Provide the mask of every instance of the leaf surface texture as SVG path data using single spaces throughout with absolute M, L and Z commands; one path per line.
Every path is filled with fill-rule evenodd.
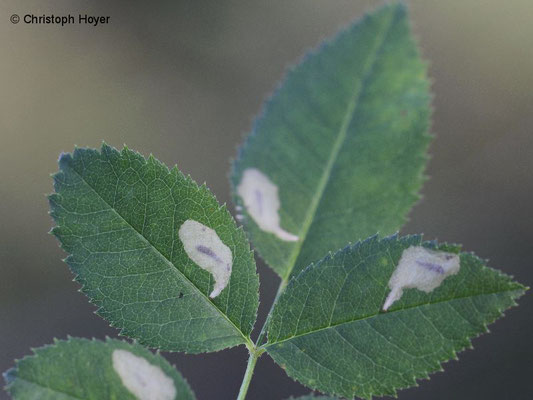
M 185 400 L 193 400 L 195 396 L 181 374 L 160 355 L 155 355 L 140 345 L 132 344 L 118 340 L 109 339 L 105 341 L 70 338 L 65 341 L 57 341 L 52 345 L 42 347 L 34 350 L 34 354 L 17 361 L 15 367 L 4 374 L 7 382 L 6 389 L 14 400 L 28 400 L 32 399 L 49 400 L 99 400 L 106 399 L 139 400 L 125 385 L 113 365 L 113 353 L 117 350 L 128 354 L 135 359 L 144 359 L 146 364 L 158 369 L 165 378 L 167 385 L 171 385 L 174 389 L 176 399 Z M 165 396 L 154 396 L 153 400 L 163 400 Z
M 254 260 L 244 233 L 235 223 L 225 206 L 220 206 L 206 186 L 198 186 L 190 177 L 186 177 L 176 168 L 170 169 L 152 157 L 147 159 L 125 147 L 121 152 L 104 144 L 101 151 L 89 149 L 76 149 L 73 155 L 64 153 L 60 159 L 60 171 L 54 176 L 55 194 L 50 195 L 51 214 L 57 225 L 52 231 L 59 239 L 63 248 L 70 254 L 66 261 L 82 286 L 82 290 L 98 308 L 98 314 L 120 329 L 122 334 L 136 339 L 146 346 L 172 351 L 201 352 L 218 350 L 247 342 L 255 320 L 258 303 L 258 280 Z M 232 251 L 233 265 L 229 282 L 220 295 L 210 298 L 214 285 L 214 277 L 190 259 L 177 233 L 185 221 L 192 219 L 215 231 L 222 243 Z
M 289 71 L 284 81 L 267 102 L 262 113 L 255 122 L 252 133 L 242 147 L 234 164 L 231 178 L 236 206 L 242 208 L 244 226 L 250 235 L 253 244 L 263 258 L 283 278 L 293 276 L 329 251 L 341 248 L 347 243 L 365 238 L 377 232 L 386 235 L 396 232 L 405 222 L 407 214 L 417 199 L 423 180 L 422 172 L 426 162 L 426 151 L 429 141 L 430 96 L 425 64 L 421 61 L 417 47 L 411 35 L 405 7 L 399 3 L 386 6 L 360 20 L 307 55 L 300 64 Z M 260 170 L 277 187 L 280 202 L 279 215 L 282 229 L 299 237 L 298 241 L 283 240 L 271 233 L 262 230 L 249 214 L 237 189 L 247 170 Z
M 404 251 L 411 246 L 420 246 L 455 253 L 459 251 L 458 246 L 440 245 L 434 242 L 422 242 L 421 236 L 391 237 L 380 240 L 375 236 L 362 242 L 351 245 L 307 268 L 291 281 L 275 307 L 268 328 L 267 352 L 285 369 L 288 375 L 309 387 L 328 394 L 369 399 L 373 396 L 395 395 L 397 389 L 416 385 L 416 379 L 427 378 L 429 373 L 441 370 L 441 363 L 456 357 L 456 352 L 471 346 L 470 339 L 486 331 L 486 326 L 501 316 L 504 310 L 516 304 L 514 300 L 524 293 L 525 288 L 499 272 L 485 266 L 484 261 L 470 253 L 460 253 L 460 269 L 457 274 L 447 277 L 440 286 L 428 293 L 417 289 L 405 289 L 402 297 L 385 312 L 381 309 L 389 292 L 388 282 Z

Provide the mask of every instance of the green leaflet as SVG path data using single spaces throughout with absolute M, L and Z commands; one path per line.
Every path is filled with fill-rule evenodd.
M 199 187 L 190 177 L 185 177 L 176 167 L 171 170 L 151 156 L 146 160 L 139 154 L 125 148 L 120 152 L 104 144 L 101 151 L 89 149 L 76 149 L 73 155 L 63 154 L 59 159 L 60 170 L 54 177 L 56 193 L 49 196 L 52 215 L 57 225 L 52 231 L 59 239 L 63 247 L 70 255 L 66 260 L 82 286 L 82 290 L 98 308 L 98 314 L 120 329 L 122 334 L 138 339 L 141 344 L 169 351 L 184 351 L 194 353 L 217 350 L 249 342 L 248 338 L 255 321 L 258 304 L 258 280 L 254 260 L 244 233 L 235 223 L 225 206 L 219 206 L 215 198 L 204 185 Z M 233 255 L 233 263 L 230 281 L 220 295 L 214 298 L 207 297 L 214 287 L 213 276 L 190 259 L 178 234 L 180 228 L 189 218 L 214 230 Z
M 125 386 L 121 377 L 114 366 L 120 362 L 121 356 L 126 355 L 126 360 L 134 363 L 141 361 L 138 371 L 159 384 L 160 395 L 150 398 L 161 400 L 173 399 L 190 400 L 196 398 L 187 383 L 176 369 L 169 364 L 162 356 L 153 354 L 142 346 L 108 338 L 105 342 L 100 341 L 75 338 L 70 338 L 66 341 L 55 341 L 54 345 L 45 346 L 34 350 L 34 354 L 17 361 L 15 367 L 4 374 L 7 384 L 6 389 L 15 400 L 28 400 L 32 399 L 49 400 L 60 400 L 81 399 L 85 400 L 122 399 L 127 400 L 144 399 L 148 397 L 137 397 Z M 158 371 L 158 375 L 150 376 L 145 372 Z M 156 378 L 163 377 L 161 382 Z
M 421 244 L 425 247 L 458 253 L 458 246 L 438 245 L 434 242 L 422 242 L 421 236 L 389 237 L 381 240 L 374 236 L 362 242 L 351 245 L 307 268 L 291 281 L 275 307 L 268 328 L 268 343 L 264 346 L 272 358 L 285 369 L 288 375 L 309 387 L 330 394 L 351 398 L 355 396 L 368 399 L 374 396 L 395 395 L 397 389 L 416 385 L 416 379 L 425 378 L 432 372 L 441 370 L 441 363 L 455 357 L 457 352 L 471 346 L 470 339 L 486 331 L 486 325 L 494 321 L 524 293 L 525 288 L 499 272 L 486 267 L 483 261 L 471 253 L 460 253 L 460 271 L 456 274 L 448 277 L 429 294 L 416 289 L 406 289 L 402 297 L 385 312 L 381 310 L 389 291 L 388 282 L 405 249 Z
M 305 57 L 301 63 L 289 71 L 283 83 L 269 100 L 255 123 L 252 133 L 240 150 L 233 167 L 231 181 L 237 210 L 242 209 L 244 224 L 256 249 L 271 267 L 283 278 L 294 276 L 310 263 L 318 260 L 329 251 L 341 248 L 348 242 L 365 238 L 377 232 L 386 235 L 397 231 L 405 221 L 406 215 L 418 198 L 417 193 L 423 182 L 422 172 L 426 161 L 425 153 L 430 139 L 428 134 L 430 111 L 429 83 L 426 77 L 426 66 L 420 59 L 416 45 L 410 34 L 407 14 L 404 4 L 387 5 L 352 25 Z M 245 172 L 254 169 L 261 171 L 278 188 L 280 228 L 299 237 L 298 241 L 283 240 L 259 227 L 256 219 L 252 218 L 239 191 Z M 258 208 L 266 206 L 259 201 Z
M 286 400 L 338 400 L 338 399 L 334 397 L 324 396 L 316 396 L 312 394 L 311 394 L 303 396 L 297 398 L 291 397 L 288 399 Z

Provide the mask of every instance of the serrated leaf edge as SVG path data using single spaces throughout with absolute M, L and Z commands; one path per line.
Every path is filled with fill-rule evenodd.
M 509 307 L 499 308 L 497 309 L 494 317 L 483 323 L 481 331 L 471 337 L 465 336 L 465 345 L 451 351 L 448 358 L 437 360 L 434 367 L 428 369 L 423 376 L 417 378 L 414 374 L 406 378 L 410 385 L 393 388 L 391 393 L 381 393 L 377 396 L 382 396 L 386 395 L 390 396 L 397 397 L 397 391 L 407 388 L 419 386 L 419 381 L 430 379 L 430 374 L 444 371 L 443 364 L 452 360 L 456 361 L 459 360 L 458 353 L 468 349 L 473 349 L 472 341 L 484 334 L 489 332 L 488 325 L 505 316 L 505 311 L 517 306 L 517 300 L 530 288 L 513 281 L 511 276 L 493 268 L 488 267 L 484 261 L 472 252 L 461 252 L 461 254 L 472 256 L 482 262 L 481 267 L 482 270 L 489 270 L 497 273 L 499 277 L 507 279 L 513 282 L 517 287 L 514 289 L 482 294 L 471 296 L 467 296 L 444 300 L 432 303 L 423 303 L 400 309 L 388 311 L 388 313 L 408 310 L 425 305 L 429 305 L 461 299 L 494 294 L 509 293 L 511 298 L 511 303 Z M 433 247 L 453 246 L 459 251 L 460 245 L 446 242 L 439 243 L 435 240 L 427 241 L 423 241 L 423 235 L 419 234 L 405 235 L 400 237 L 398 233 L 379 239 L 381 238 L 376 234 L 366 239 L 351 243 L 334 253 L 330 251 L 323 259 L 309 265 L 290 281 L 286 291 L 293 285 L 298 277 L 307 273 L 316 265 L 334 258 L 337 254 L 354 249 L 368 242 L 377 241 L 381 242 L 417 239 L 422 246 Z M 279 344 L 297 337 L 303 336 L 344 324 L 358 321 L 374 317 L 384 313 L 380 312 L 379 313 L 348 321 L 344 321 L 314 330 L 289 337 L 272 343 L 268 342 L 261 346 L 268 354 L 268 347 Z M 287 375 L 293 379 L 308 387 L 307 384 L 289 373 L 286 368 L 283 368 Z M 342 393 L 334 392 L 325 394 L 337 396 L 343 396 Z M 366 399 L 370 399 L 376 394 L 372 394 Z M 351 396 L 355 399 L 355 393 Z
M 314 56 L 318 54 L 325 48 L 334 44 L 338 38 L 345 34 L 356 25 L 363 23 L 374 14 L 388 8 L 396 8 L 391 18 L 391 25 L 398 11 L 406 11 L 407 5 L 401 2 L 387 3 L 377 10 L 369 10 L 360 17 L 342 27 L 333 35 L 322 40 L 317 46 L 309 48 L 299 60 L 286 68 L 284 75 L 278 82 L 276 86 L 263 102 L 259 112 L 254 119 L 250 133 L 244 133 L 242 144 L 237 146 L 237 155 L 230 159 L 230 170 L 228 175 L 231 191 L 231 197 L 235 208 L 239 203 L 239 198 L 232 177 L 235 176 L 239 167 L 239 163 L 251 140 L 258 132 L 257 126 L 267 113 L 271 104 L 282 89 L 285 83 L 296 71 L 298 67 Z M 422 137 L 426 140 L 425 151 L 415 156 L 421 157 L 424 162 L 417 172 L 417 176 L 419 184 L 410 194 L 414 198 L 413 208 L 423 197 L 420 191 L 424 183 L 429 178 L 425 173 L 430 156 L 427 152 L 430 142 L 434 136 L 431 132 L 431 122 L 433 94 L 428 90 L 429 97 L 428 102 L 429 120 L 427 129 L 423 132 Z M 420 62 L 425 65 L 428 87 L 432 84 L 427 78 L 428 62 L 421 57 L 419 41 L 413 33 L 411 20 L 407 19 L 408 28 Z M 273 269 L 283 280 L 293 279 L 292 273 L 300 251 L 293 256 L 294 260 L 283 276 Z M 254 220 L 249 218 L 246 212 L 238 213 L 241 217 L 239 223 L 244 227 L 251 223 L 255 224 Z M 253 234 L 245 228 L 246 235 L 253 246 Z M 268 265 L 266 259 L 258 248 L 254 246 L 259 257 Z M 409 211 L 402 216 L 403 224 L 409 221 Z M 300 239 L 295 246 L 301 250 L 305 239 Z M 383 34 L 386 38 L 390 26 Z M 358 94 L 356 95 L 355 107 L 357 107 Z M 380 44 L 375 54 L 379 53 Z M 304 234 L 305 238 L 310 225 Z M 297 234 L 301 238 L 301 231 Z M 371 73 L 373 68 L 366 72 Z M 366 74 L 362 79 L 366 80 Z
M 156 158 L 151 155 L 148 159 L 138 152 L 130 149 L 125 145 L 121 151 L 103 142 L 99 154 L 103 154 L 104 150 L 115 152 L 121 155 L 129 153 L 141 159 L 146 163 L 150 161 L 164 167 L 171 174 L 177 174 L 188 182 L 193 184 L 197 191 L 207 191 L 209 195 L 213 196 L 217 203 L 218 207 L 217 211 L 226 211 L 231 215 L 225 203 L 221 205 L 214 194 L 209 190 L 206 184 L 198 185 L 189 174 L 186 175 L 181 172 L 175 164 L 171 169 Z M 62 242 L 57 235 L 56 230 L 60 226 L 56 225 L 48 232 L 57 238 L 59 243 L 59 247 L 69 255 L 61 261 L 66 263 L 74 276 L 73 281 L 79 284 L 81 289 L 77 290 L 87 296 L 89 303 L 94 305 L 98 308 L 94 313 L 108 322 L 110 326 L 119 330 L 118 335 L 137 340 L 141 345 L 151 348 L 155 348 L 141 338 L 134 338 L 128 335 L 126 329 L 107 319 L 104 315 L 104 308 L 96 301 L 89 296 L 80 276 L 74 271 L 69 263 L 70 253 L 64 249 Z M 116 214 L 135 232 L 144 240 L 154 248 L 156 252 L 180 274 L 191 286 L 205 297 L 206 301 L 210 303 L 234 328 L 243 338 L 243 344 L 249 347 L 253 345 L 249 336 L 246 336 L 224 313 L 217 305 L 213 303 L 209 297 L 198 288 L 177 268 L 151 243 L 119 214 L 115 211 Z M 254 253 L 250 246 L 243 227 L 237 225 L 235 220 L 232 218 L 236 229 L 241 236 L 248 244 L 248 254 L 254 261 Z M 49 214 L 56 224 L 52 201 L 55 196 L 62 197 L 59 193 L 54 192 L 47 196 L 50 202 L 50 209 Z M 74 153 L 62 152 L 59 159 L 60 170 L 52 175 L 53 178 L 62 173 L 61 161 L 63 157 L 74 157 Z M 80 147 L 76 146 L 74 152 L 77 150 L 88 150 L 98 152 L 98 150 L 87 147 Z M 238 346 L 241 344 L 235 344 L 222 349 L 209 352 L 217 352 L 229 348 Z M 255 312 L 254 324 L 250 328 L 250 333 L 257 319 L 257 313 L 259 302 Z M 198 354 L 199 352 L 192 352 L 180 350 L 179 353 L 192 354 Z M 164 351 L 175 352 L 175 350 L 164 348 L 158 348 Z M 259 291 L 259 275 L 255 272 L 258 284 Z M 86 185 L 94 191 L 94 189 L 88 184 Z M 101 197 L 96 191 L 97 196 Z M 74 172 L 79 175 L 75 170 Z
M 136 340 L 132 340 L 131 343 L 125 340 L 112 338 L 106 335 L 104 341 L 93 337 L 91 339 L 72 336 L 68 334 L 66 339 L 59 339 L 56 337 L 53 338 L 52 343 L 37 347 L 30 347 L 30 349 L 33 354 L 29 354 L 14 360 L 14 366 L 2 373 L 3 378 L 6 383 L 3 388 L 6 392 L 10 393 L 10 388 L 16 379 L 22 380 L 38 386 L 43 386 L 16 376 L 11 380 L 9 382 L 7 375 L 17 371 L 19 363 L 38 358 L 43 350 L 51 348 L 55 348 L 60 344 L 67 344 L 72 342 L 95 343 L 95 342 L 105 344 L 117 343 L 126 344 L 132 346 L 138 345 Z M 159 355 L 159 350 L 154 354 L 161 357 L 176 370 L 183 381 L 184 384 L 195 397 L 195 394 L 187 380 L 174 364 L 172 364 L 163 357 Z M 46 389 L 50 389 L 54 391 L 59 392 L 58 390 L 45 387 Z M 75 397 L 68 393 L 63 393 L 71 397 Z

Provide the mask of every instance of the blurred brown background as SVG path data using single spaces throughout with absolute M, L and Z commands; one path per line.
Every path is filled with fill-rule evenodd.
M 50 343 L 54 337 L 116 335 L 116 331 L 93 314 L 94 309 L 77 290 L 54 238 L 46 234 L 51 224 L 44 195 L 52 190 L 49 174 L 55 171 L 59 152 L 72 150 L 74 145 L 98 147 L 102 140 L 119 147 L 124 143 L 146 155 L 151 153 L 169 165 L 176 164 L 199 182 L 206 181 L 221 202 L 229 202 L 228 163 L 265 97 L 272 91 L 288 65 L 298 60 L 304 51 L 380 2 L 331 0 L 207 1 L 126 2 L 3 0 L 0 5 L 0 220 L 3 228 L 0 234 L 0 371 L 8 369 L 15 359 L 31 352 L 29 348 Z M 495 0 L 429 1 L 409 1 L 414 26 L 425 57 L 430 60 L 435 98 L 433 131 L 437 134 L 428 171 L 432 178 L 423 189 L 424 200 L 416 206 L 403 233 L 425 232 L 426 237 L 463 243 L 465 248 L 491 260 L 490 265 L 511 274 L 523 283 L 533 285 L 533 223 L 533 3 L 529 0 L 499 1 Z M 506 318 L 491 326 L 492 334 L 474 340 L 475 350 L 460 354 L 461 362 L 447 362 L 444 372 L 399 395 L 401 399 L 533 399 L 533 327 L 531 294 L 527 294 Z M 245 349 L 234 349 L 214 354 L 195 356 L 167 354 L 191 383 L 200 400 L 235 398 L 247 361 Z M 266 355 L 260 361 L 249 394 L 250 399 L 279 399 L 309 391 L 289 379 Z M 14 13 L 111 15 L 110 24 L 96 27 L 11 24 L 8 17 Z M 261 280 L 260 323 L 271 303 L 278 279 L 259 261 Z

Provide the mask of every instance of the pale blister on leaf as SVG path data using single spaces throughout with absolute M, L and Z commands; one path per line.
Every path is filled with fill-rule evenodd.
M 173 367 L 160 355 L 156 355 L 139 345 L 111 339 L 105 341 L 70 338 L 65 341 L 56 340 L 54 344 L 35 349 L 34 354 L 17 361 L 15 367 L 4 374 L 7 382 L 6 389 L 14 400 L 28 400 L 32 399 L 51 400 L 68 400 L 72 399 L 89 400 L 112 399 L 137 400 L 193 400 L 195 397 L 189 386 L 177 370 Z
M 130 351 L 121 349 L 115 349 L 112 354 L 112 364 L 115 371 L 120 377 L 123 385 L 139 400 L 172 400 L 176 398 L 177 391 L 173 380 L 158 366 L 152 364 L 143 357 L 137 356 Z
M 62 248 L 70 254 L 66 260 L 82 286 L 82 290 L 98 308 L 97 313 L 121 330 L 121 334 L 138 339 L 141 344 L 169 351 L 201 352 L 217 350 L 249 342 L 249 335 L 254 325 L 258 303 L 258 278 L 252 253 L 242 228 L 238 228 L 225 206 L 220 206 L 206 187 L 198 185 L 175 168 L 171 170 L 152 157 L 145 159 L 139 154 L 125 148 L 120 152 L 104 144 L 102 150 L 76 149 L 73 155 L 63 154 L 60 159 L 60 171 L 54 176 L 55 194 L 50 195 L 51 214 L 57 224 L 52 232 L 60 240 Z M 215 246 L 224 264 L 225 272 L 187 252 L 186 245 Z M 213 233 L 184 243 L 180 238 L 179 231 L 189 219 Z
M 189 258 L 202 268 L 210 272 L 215 280 L 214 288 L 209 297 L 214 298 L 218 296 L 227 285 L 231 276 L 233 260 L 233 256 L 231 251 L 220 239 L 214 230 L 196 221 L 188 219 L 182 224 L 178 232 L 180 239 Z
M 425 64 L 421 61 L 416 44 L 411 36 L 405 5 L 393 4 L 384 7 L 350 26 L 306 56 L 301 63 L 290 70 L 282 83 L 265 105 L 233 164 L 231 179 L 234 201 L 254 247 L 270 266 L 284 279 L 294 276 L 309 264 L 318 260 L 329 251 L 341 248 L 348 242 L 365 238 L 376 232 L 387 235 L 398 231 L 405 221 L 408 212 L 416 201 L 424 179 L 422 173 L 427 159 L 426 152 L 429 141 L 430 96 Z M 274 229 L 257 217 L 253 192 L 245 191 L 251 170 L 257 171 L 275 187 L 279 205 L 273 215 Z M 290 235 L 275 234 L 282 231 Z
M 412 246 L 404 250 L 396 268 L 389 281 L 388 285 L 391 290 L 387 297 L 383 306 L 385 312 L 393 303 L 401 298 L 404 289 L 411 288 L 415 288 L 429 293 L 439 286 L 449 276 L 458 273 L 460 266 L 460 260 L 459 255 L 447 252 L 430 250 L 422 246 Z
M 471 253 L 460 253 L 460 267 L 443 265 L 451 255 L 458 254 L 458 247 L 434 242 L 422 242 L 421 236 L 379 238 L 375 236 L 362 242 L 351 245 L 307 268 L 291 281 L 276 305 L 269 321 L 266 350 L 278 364 L 282 365 L 288 375 L 311 388 L 325 393 L 349 398 L 358 397 L 368 399 L 374 396 L 395 395 L 398 389 L 415 386 L 417 379 L 427 378 L 430 373 L 442 370 L 441 363 L 456 357 L 456 353 L 471 346 L 471 339 L 486 331 L 486 326 L 503 315 L 503 311 L 515 304 L 515 300 L 524 293 L 525 288 L 499 272 L 485 266 L 483 261 Z M 405 252 L 413 254 L 408 249 L 421 247 L 443 256 L 439 266 L 458 270 L 438 282 L 423 273 L 424 284 L 418 288 L 420 275 L 415 271 L 414 280 L 405 280 L 406 274 L 401 271 L 399 281 L 393 280 L 392 289 L 400 282 L 404 293 L 383 312 L 383 306 L 391 290 L 389 283 Z M 417 250 L 416 260 L 427 262 L 427 255 Z
M 246 211 L 262 231 L 272 234 L 282 241 L 286 241 L 293 242 L 298 240 L 298 237 L 284 230 L 280 225 L 280 219 L 278 211 L 280 207 L 278 188 L 269 178 L 260 171 L 254 168 L 244 170 L 242 178 L 237 188 L 237 193 L 242 200 Z

